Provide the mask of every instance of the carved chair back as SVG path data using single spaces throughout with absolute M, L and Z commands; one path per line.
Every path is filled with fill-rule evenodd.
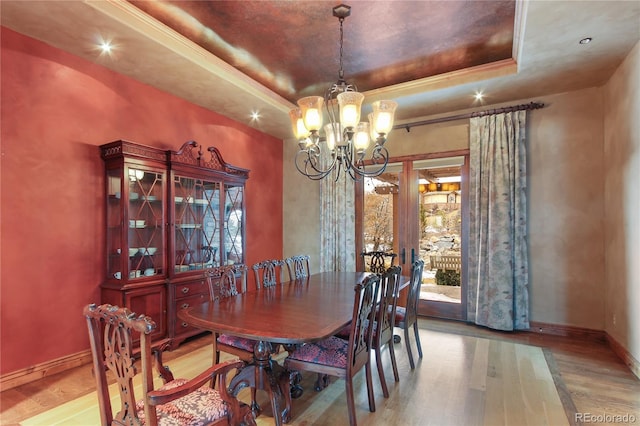
M 235 296 L 246 291 L 246 281 L 247 269 L 246 265 L 240 264 L 221 266 L 212 268 L 207 271 L 206 277 L 209 288 L 210 300 L 212 301 Z M 239 284 L 240 289 L 237 288 Z
M 396 258 L 397 254 L 389 252 L 383 251 L 372 251 L 370 252 L 364 252 L 360 254 L 363 260 L 365 271 L 372 272 L 378 274 L 383 274 L 387 270 L 388 266 L 393 266 Z M 367 264 L 367 259 L 370 261 Z M 389 264 L 387 267 L 387 261 Z
M 380 277 L 376 275 L 369 275 L 360 283 L 355 286 L 355 293 L 354 310 L 349 341 L 349 361 L 347 365 L 347 375 L 352 376 L 364 366 L 367 364 L 370 357 L 370 349 L 372 345 L 372 333 L 375 316 L 374 309 L 380 285 Z
M 270 287 L 282 283 L 282 277 L 284 262 L 283 260 L 267 260 L 254 264 L 252 268 L 254 272 L 256 287 L 258 289 L 262 287 Z
M 310 256 L 306 255 L 295 255 L 284 260 L 286 264 L 290 280 L 297 280 L 309 277 L 310 273 L 310 269 L 309 264 Z
M 386 342 L 392 338 L 393 330 L 395 323 L 395 314 L 398 298 L 401 272 L 402 270 L 401 266 L 392 266 L 382 275 L 380 287 L 380 295 L 378 309 L 376 313 L 376 326 L 377 330 L 376 335 L 378 342 Z
M 375 315 L 375 324 L 374 328 L 372 346 L 376 354 L 376 363 L 384 397 L 389 398 L 389 393 L 385 377 L 382 359 L 382 349 L 388 344 L 388 350 L 395 381 L 399 381 L 399 377 L 393 341 L 394 336 L 393 331 L 395 324 L 395 315 L 398 297 L 401 273 L 402 269 L 401 266 L 392 266 L 382 275 L 379 292 L 380 296 Z
M 412 325 L 417 322 L 417 310 L 424 266 L 424 261 L 420 259 L 412 263 L 410 282 L 406 303 L 406 313 L 404 321 L 404 327 L 408 328 Z

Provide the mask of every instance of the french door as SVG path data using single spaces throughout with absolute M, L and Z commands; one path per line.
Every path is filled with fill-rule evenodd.
M 357 249 L 359 253 L 367 251 L 388 251 L 397 254 L 397 263 L 403 267 L 403 275 L 409 275 L 413 260 L 422 259 L 425 263 L 420 294 L 419 315 L 465 320 L 466 292 L 466 260 L 468 233 L 468 151 L 458 151 L 445 153 L 414 156 L 392 160 L 383 174 L 374 178 L 366 178 L 356 184 L 356 217 Z M 365 259 L 358 257 L 358 270 L 366 270 Z

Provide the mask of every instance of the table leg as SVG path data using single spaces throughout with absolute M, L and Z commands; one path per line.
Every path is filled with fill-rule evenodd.
M 284 395 L 287 388 L 284 382 L 289 380 L 289 374 L 279 365 L 271 360 L 271 343 L 264 341 L 259 341 L 254 348 L 254 362 L 246 367 L 236 376 L 231 381 L 231 388 L 234 395 L 241 389 L 248 386 L 268 392 L 270 397 L 272 410 L 276 426 L 289 422 L 291 410 L 291 399 L 290 395 Z

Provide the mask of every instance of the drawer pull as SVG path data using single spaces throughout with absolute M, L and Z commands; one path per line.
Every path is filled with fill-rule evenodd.
M 181 324 L 183 328 L 187 328 L 189 325 L 185 322 L 184 322 Z
M 182 305 L 182 309 L 185 309 L 189 307 L 189 303 L 183 303 Z
M 187 294 L 189 292 L 189 288 L 187 287 L 183 287 L 181 291 L 182 291 L 183 294 Z

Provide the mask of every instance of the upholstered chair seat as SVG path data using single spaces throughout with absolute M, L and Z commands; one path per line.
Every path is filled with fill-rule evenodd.
M 158 406 L 156 408 L 158 424 L 162 426 L 166 425 L 187 426 L 198 426 L 211 423 L 226 416 L 227 416 L 227 405 L 225 404 L 218 391 L 210 388 L 210 386 L 206 385 L 195 391 L 180 398 Z M 162 386 L 148 395 L 152 396 L 156 392 L 161 392 L 177 388 L 186 384 L 189 381 L 185 379 L 176 379 Z M 146 424 L 144 412 L 144 401 L 140 400 L 136 404 L 137 415 L 142 422 Z
M 257 342 L 254 340 L 237 336 L 222 334 L 217 339 L 218 344 L 229 346 L 245 351 L 249 352 L 252 354 L 254 350 L 254 347 Z
M 348 341 L 335 336 L 313 343 L 302 345 L 290 354 L 287 359 L 300 361 L 337 368 L 346 369 L 348 354 Z

